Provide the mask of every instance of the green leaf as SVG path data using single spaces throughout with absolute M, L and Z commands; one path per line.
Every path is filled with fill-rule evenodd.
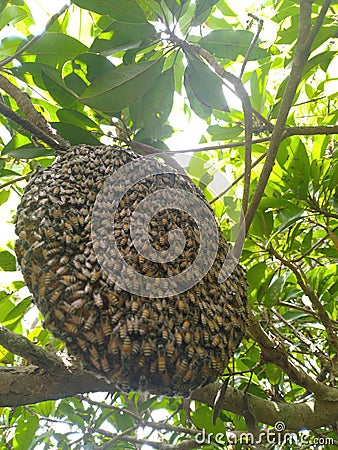
M 126 24 L 122 22 L 114 22 L 109 27 L 96 37 L 90 49 L 93 53 L 94 52 L 106 55 L 110 55 L 119 52 L 140 47 L 143 42 L 147 41 L 148 46 L 154 38 L 156 30 L 150 23 L 137 23 L 130 27 L 126 26 Z
M 196 26 L 200 25 L 206 21 L 211 12 L 213 7 L 219 0 L 196 0 L 196 7 L 194 17 L 192 23 L 192 25 Z
M 212 109 L 211 108 L 206 106 L 200 102 L 198 98 L 195 96 L 188 77 L 187 77 L 185 72 L 184 81 L 184 85 L 187 95 L 191 109 L 200 117 L 203 119 L 206 119 L 210 117 L 212 113 Z
M 142 102 L 142 106 L 144 117 L 144 122 L 146 126 L 157 126 L 157 124 L 163 124 L 168 118 L 172 108 L 174 91 L 174 69 L 169 69 L 159 75 L 143 98 Z
M 74 94 L 67 87 L 59 71 L 51 67 L 42 69 L 42 77 L 45 84 L 47 90 L 53 99 L 61 106 L 62 106 L 74 109 L 83 109 L 83 107 L 77 100 Z
M 127 66 L 121 66 L 104 74 L 98 78 L 85 90 L 81 96 L 81 102 L 92 107 L 103 111 L 116 112 L 138 101 L 148 90 L 161 71 L 163 60 L 158 58 L 158 60 L 143 62 Z
M 10 191 L 5 189 L 1 189 L 0 192 L 0 206 L 7 202 L 8 199 L 10 195 Z
M 13 443 L 13 450 L 26 450 L 30 449 L 31 444 L 37 430 L 39 426 L 39 420 L 37 416 L 33 415 L 22 415 L 17 422 L 16 432 L 14 436 Z
M 54 156 L 54 152 L 44 147 L 33 147 L 31 143 L 26 145 L 15 149 L 8 149 L 7 151 L 5 147 L 2 153 L 13 157 L 17 159 L 30 159 L 37 158 L 43 156 Z
M 57 111 L 57 116 L 61 122 L 66 123 L 64 122 L 70 123 L 84 129 L 90 130 L 101 131 L 100 127 L 92 120 L 81 112 L 68 109 L 61 109 Z
M 92 82 L 105 73 L 113 70 L 115 67 L 113 63 L 103 56 L 88 52 L 79 55 L 74 58 L 72 62 L 73 70 L 77 73 L 82 75 L 86 79 L 90 82 Z
M 27 17 L 28 14 L 27 11 L 19 6 L 9 5 L 7 5 L 4 10 L 0 15 L 0 29 L 4 28 L 5 26 L 12 25 L 22 20 Z
M 281 300 L 281 295 L 284 287 L 285 281 L 285 276 L 280 276 L 269 286 L 265 294 L 264 298 L 264 302 L 267 307 L 270 308 L 276 304 Z
M 36 62 L 56 67 L 60 67 L 67 61 L 72 59 L 77 55 L 86 51 L 87 47 L 76 39 L 70 36 L 60 33 L 48 32 L 43 35 L 35 42 L 30 46 L 20 58 L 25 62 L 25 55 L 36 55 Z
M 212 125 L 207 128 L 207 132 L 212 136 L 213 140 L 231 140 L 237 138 L 243 131 L 243 127 L 239 126 L 235 126 L 223 127 L 219 125 Z
M 198 99 L 200 103 L 207 107 L 217 109 L 223 111 L 229 111 L 222 88 L 222 81 L 215 73 L 211 71 L 209 67 L 200 60 L 194 59 L 189 59 L 187 67 L 185 71 L 185 82 L 186 84 L 186 79 L 189 80 L 189 86 L 191 89 L 194 96 Z
M 7 250 L 5 251 L 0 252 L 0 269 L 4 271 L 16 271 L 16 259 L 14 255 L 8 251 Z
M 85 9 L 104 15 L 108 15 L 112 18 L 118 21 L 126 23 L 134 24 L 139 23 L 146 22 L 146 18 L 144 13 L 135 0 L 73 0 L 73 3 Z
M 93 135 L 88 131 L 75 125 L 71 123 L 56 122 L 52 122 L 51 125 L 66 139 L 73 145 L 84 144 L 95 145 L 99 145 L 100 141 Z
M 298 198 L 305 199 L 307 198 L 308 186 L 310 178 L 310 164 L 308 155 L 305 146 L 299 138 L 298 141 L 298 145 L 296 140 L 292 141 L 295 143 L 290 147 L 290 154 L 291 158 L 285 162 L 283 167 L 285 174 L 285 180 L 289 188 L 295 193 Z
M 225 58 L 231 60 L 236 60 L 239 55 L 245 56 L 248 50 L 254 35 L 252 32 L 245 30 L 235 30 L 226 29 L 222 30 L 215 30 L 199 40 L 199 45 L 214 55 L 220 58 Z M 257 60 L 269 56 L 268 52 L 262 49 L 256 43 L 253 49 L 249 56 L 249 60 Z
M 22 319 L 23 316 L 27 311 L 31 305 L 31 297 L 28 297 L 23 300 L 17 305 L 13 308 L 5 318 L 3 322 L 3 325 L 11 329 L 15 328 L 16 325 L 18 321 Z

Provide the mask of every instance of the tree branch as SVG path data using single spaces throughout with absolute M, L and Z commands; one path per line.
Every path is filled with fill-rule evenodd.
M 47 374 L 44 370 L 34 366 L 25 367 L 0 367 L 0 406 L 14 406 L 25 405 L 42 401 L 59 399 L 89 392 L 117 392 L 115 386 L 95 377 L 88 372 L 72 367 L 67 373 L 60 376 Z M 324 398 L 304 403 L 290 403 L 276 402 L 242 392 L 229 386 L 224 398 L 222 409 L 230 411 L 236 414 L 243 415 L 246 411 L 248 403 L 250 412 L 258 421 L 272 426 L 278 421 L 283 421 L 287 429 L 294 430 L 299 430 L 303 428 L 314 429 L 331 424 L 338 420 L 338 391 L 323 384 Z M 221 386 L 219 382 L 215 382 L 195 391 L 191 395 L 191 399 L 213 406 L 215 397 Z
M 57 151 L 64 151 L 69 147 L 66 147 L 57 142 L 53 135 L 51 138 L 50 134 L 47 134 L 39 128 L 18 114 L 1 102 L 0 103 L 0 113 L 11 120 L 12 120 L 19 125 L 24 129 L 43 141 L 53 149 Z
M 39 131 L 41 136 L 43 132 L 44 139 L 35 133 L 37 137 L 46 142 L 46 136 L 51 137 L 50 141 L 55 141 L 62 149 L 66 149 L 70 147 L 70 144 L 59 135 L 50 125 L 41 114 L 36 110 L 31 101 L 29 95 L 10 82 L 7 78 L 0 74 L 0 88 L 4 90 L 8 95 L 14 99 L 22 112 L 29 120 L 18 124 L 24 127 L 29 131 L 31 130 L 27 128 L 27 122 Z M 0 111 L 1 113 L 15 121 L 16 121 L 13 117 L 9 117 L 4 111 L 2 106 L 3 111 Z M 55 145 L 51 148 L 55 148 Z
M 288 115 L 291 107 L 306 63 L 309 57 L 311 51 L 311 47 L 332 0 L 326 0 L 314 26 L 311 31 L 311 22 L 312 2 L 308 0 L 300 0 L 299 31 L 291 71 L 281 103 L 280 109 L 274 129 L 272 133 L 270 144 L 264 166 L 262 170 L 261 175 L 254 193 L 246 215 L 246 232 L 248 232 L 264 192 L 274 164 L 283 135 L 284 130 Z
M 68 371 L 68 370 L 60 358 L 44 349 L 35 345 L 25 337 L 13 332 L 1 325 L 0 326 L 0 345 L 1 345 L 12 353 L 21 356 L 29 362 L 45 370 L 51 374 L 59 373 L 62 375 Z

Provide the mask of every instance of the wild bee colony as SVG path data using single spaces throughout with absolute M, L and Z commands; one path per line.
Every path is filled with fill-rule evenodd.
M 174 187 L 191 193 L 199 198 L 212 211 L 200 190 L 184 175 L 177 173 L 164 173 L 145 178 L 123 195 L 114 216 L 114 229 L 100 240 L 93 240 L 92 229 L 93 210 L 96 199 L 106 180 L 125 164 L 142 158 L 131 151 L 117 146 L 97 146 L 80 145 L 71 148 L 67 153 L 57 157 L 54 163 L 45 170 L 38 166 L 33 172 L 17 212 L 16 227 L 18 238 L 15 250 L 26 282 L 36 304 L 44 317 L 44 326 L 65 343 L 69 352 L 88 370 L 114 383 L 123 391 L 139 390 L 157 394 L 187 396 L 192 390 L 213 381 L 221 375 L 244 335 L 247 321 L 246 280 L 243 269 L 238 265 L 224 282 L 219 283 L 218 276 L 229 252 L 229 246 L 219 230 L 217 255 L 210 269 L 199 282 L 184 292 L 173 295 L 167 289 L 166 280 L 184 271 L 191 266 L 200 249 L 200 232 L 194 220 L 184 209 L 167 208 L 153 216 L 147 230 L 151 244 L 158 252 L 166 252 L 169 248 L 168 232 L 179 229 L 183 231 L 186 239 L 183 250 L 175 260 L 164 262 L 149 261 L 135 249 L 130 231 L 130 221 L 135 210 L 143 199 L 159 190 Z M 121 256 L 131 270 L 125 272 L 126 289 L 122 289 L 99 264 L 97 254 L 102 251 L 111 265 L 119 264 L 114 254 L 105 250 L 112 232 Z M 152 296 L 137 295 L 138 283 L 135 272 L 160 280 L 158 292 L 155 288 Z M 154 158 L 143 158 L 145 165 L 152 164 L 160 168 L 165 166 Z M 104 222 L 104 205 L 99 206 L 96 218 Z

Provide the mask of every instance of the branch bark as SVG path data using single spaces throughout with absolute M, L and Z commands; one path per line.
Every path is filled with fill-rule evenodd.
M 99 379 L 87 372 L 73 366 L 66 374 L 47 374 L 45 370 L 35 366 L 27 366 L 25 367 L 4 367 L 0 369 L 0 406 L 10 406 L 14 407 L 49 400 L 54 400 L 89 392 L 116 392 L 116 386 L 106 383 L 103 379 Z M 273 401 L 242 392 L 229 386 L 223 400 L 222 409 L 241 415 L 246 414 L 248 408 L 257 421 L 273 426 L 278 421 L 283 421 L 288 430 L 299 430 L 303 428 L 314 429 L 335 423 L 338 419 L 338 397 L 327 400 L 318 399 L 304 403 L 293 404 Z M 190 399 L 213 406 L 215 397 L 221 386 L 217 381 L 193 392 Z

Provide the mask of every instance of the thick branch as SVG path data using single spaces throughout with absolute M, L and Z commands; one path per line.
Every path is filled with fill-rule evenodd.
M 0 368 L 0 406 L 16 406 L 73 396 L 77 394 L 91 392 L 116 392 L 115 386 L 107 383 L 102 379 L 98 379 L 85 371 L 75 368 L 61 377 L 46 375 L 45 371 L 35 366 L 9 367 Z M 298 430 L 303 428 L 314 429 L 331 424 L 338 420 L 338 394 L 334 399 L 331 395 L 330 400 L 319 400 L 298 404 L 290 404 L 282 402 L 276 402 L 244 393 L 229 386 L 221 408 L 240 415 L 246 414 L 249 405 L 250 412 L 258 422 L 274 425 L 278 421 L 283 421 L 287 429 Z M 192 392 L 191 399 L 213 406 L 215 397 L 221 386 L 216 382 Z M 335 391 L 332 387 L 331 391 Z
M 48 136 L 55 141 L 64 149 L 69 148 L 70 144 L 61 137 L 56 131 L 52 129 L 50 125 L 40 113 L 34 107 L 28 94 L 22 91 L 16 86 L 10 82 L 7 78 L 0 74 L 0 88 L 4 90 L 7 94 L 13 98 L 24 115 L 29 119 L 29 123 L 35 127 L 40 130 L 40 134 L 43 133 Z M 5 113 L 1 111 L 2 114 L 6 115 Z
M 0 102 L 0 113 L 11 120 L 15 122 L 27 131 L 28 131 L 51 147 L 53 149 L 61 151 L 67 148 L 60 144 L 55 140 L 54 136 L 51 137 L 50 134 L 47 134 L 39 128 L 27 120 L 22 117 L 4 104 Z
M 30 340 L 23 336 L 13 332 L 1 325 L 0 326 L 0 345 L 1 345 L 12 353 L 21 356 L 29 362 L 34 364 L 52 374 L 60 372 L 62 374 L 68 372 L 61 359 L 54 354 L 49 352 L 42 348 L 33 344 Z

